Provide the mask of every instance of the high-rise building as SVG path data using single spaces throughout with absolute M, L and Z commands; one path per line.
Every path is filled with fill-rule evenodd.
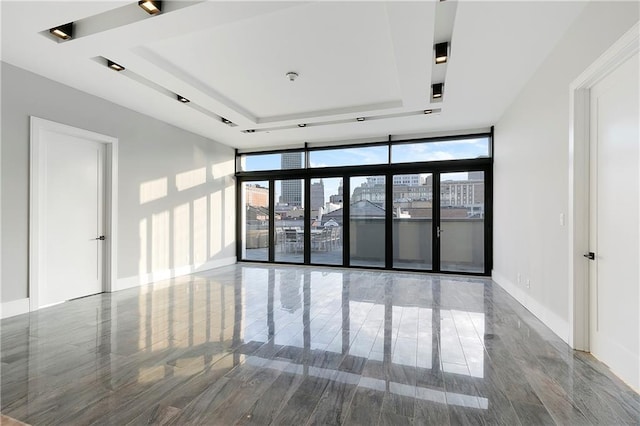
M 258 184 L 246 184 L 245 189 L 246 205 L 251 206 L 268 207 L 269 203 L 269 189 L 261 186 Z
M 393 185 L 407 185 L 411 186 L 424 185 L 429 174 L 405 174 L 401 175 L 393 175 Z M 385 176 L 374 176 L 367 178 L 367 182 L 371 185 L 385 185 Z
M 324 187 L 324 183 L 321 178 L 319 182 L 311 183 L 310 192 L 310 202 L 312 210 L 316 210 L 322 207 L 324 207 L 325 203 L 324 192 L 325 191 Z
M 281 181 L 281 193 L 279 202 L 291 206 L 295 206 L 299 207 L 302 206 L 302 180 L 298 179 L 290 179 Z M 292 153 L 281 153 L 281 169 L 298 169 L 302 168 L 302 152 L 296 152 Z
M 343 182 L 341 179 L 338 189 L 338 194 L 336 194 L 330 195 L 330 203 L 332 203 L 338 205 L 342 205 L 343 201 Z

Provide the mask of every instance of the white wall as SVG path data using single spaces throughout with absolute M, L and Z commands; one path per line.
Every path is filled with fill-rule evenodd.
M 567 216 L 569 187 L 569 84 L 639 20 L 639 4 L 635 2 L 591 2 L 576 20 L 495 127 L 494 202 L 494 263 L 493 278 L 567 342 L 569 334 L 569 312 L 568 227 L 561 225 L 560 214 Z M 519 273 L 522 277 L 521 284 L 517 279 Z
M 31 115 L 119 138 L 118 265 L 116 289 L 138 285 L 149 281 L 235 261 L 235 200 L 234 151 L 230 148 L 93 96 L 2 62 L 1 199 L 2 213 L 1 272 L 0 301 L 5 306 L 18 306 L 7 303 L 22 301 L 28 297 L 28 229 L 29 119 Z

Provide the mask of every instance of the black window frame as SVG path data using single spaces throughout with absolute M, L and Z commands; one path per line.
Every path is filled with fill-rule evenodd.
M 280 261 L 276 263 L 273 244 L 274 230 L 274 220 L 270 220 L 269 231 L 269 252 L 268 261 L 241 259 L 242 236 L 241 225 L 242 215 L 236 215 L 236 253 L 238 261 L 247 262 L 321 266 L 332 267 L 388 270 L 411 272 L 479 276 L 491 276 L 493 257 L 493 184 L 494 130 L 492 126 L 489 132 L 485 132 L 399 140 L 393 140 L 390 136 L 388 141 L 311 147 L 306 143 L 300 148 L 240 152 L 236 150 L 236 211 L 240 212 L 245 207 L 241 205 L 242 183 L 254 181 L 269 181 L 270 201 L 270 218 L 274 218 L 275 206 L 275 181 L 285 179 L 302 179 L 305 192 L 305 227 L 309 224 L 310 214 L 310 187 L 312 179 L 327 178 L 341 178 L 343 182 L 343 265 L 311 263 L 310 232 L 305 232 L 304 263 L 299 263 Z M 432 173 L 434 186 L 433 197 L 433 206 L 439 205 L 440 191 L 434 189 L 439 187 L 440 173 L 465 172 L 480 171 L 484 172 L 484 198 L 485 206 L 484 229 L 484 269 L 483 273 L 444 271 L 439 270 L 439 239 L 433 238 L 433 270 L 397 268 L 393 268 L 393 223 L 388 216 L 392 216 L 393 195 L 393 175 L 405 174 Z M 385 232 L 385 267 L 350 266 L 349 211 L 351 193 L 350 178 L 356 176 L 373 176 L 380 175 L 387 177 L 385 204 L 387 214 Z M 393 145 L 471 139 L 489 138 L 489 156 L 480 158 L 428 161 L 408 163 L 392 163 L 391 153 Z M 387 163 L 382 164 L 327 167 L 309 167 L 310 152 L 314 151 L 362 147 L 367 146 L 388 146 L 388 154 Z M 237 170 L 241 155 L 280 154 L 288 152 L 304 152 L 305 158 L 302 168 L 253 171 L 249 172 Z M 440 221 L 439 209 L 433 208 L 433 226 Z

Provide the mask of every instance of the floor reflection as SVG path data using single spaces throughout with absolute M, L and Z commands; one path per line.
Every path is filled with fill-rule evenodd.
M 638 398 L 591 357 L 573 352 L 490 280 L 405 273 L 277 266 L 238 265 L 140 288 L 90 297 L 1 321 L 1 381 L 0 405 L 4 414 L 31 423 L 82 424 L 95 422 L 132 423 L 270 424 L 325 423 L 364 424 L 418 422 L 442 424 L 623 422 L 635 419 L 640 410 Z M 593 394 L 595 385 L 607 388 Z

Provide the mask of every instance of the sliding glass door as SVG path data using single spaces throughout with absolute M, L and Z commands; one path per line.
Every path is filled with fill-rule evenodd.
M 305 235 L 305 212 L 304 207 L 305 203 L 304 184 L 304 179 L 275 180 L 275 203 L 274 220 L 275 224 L 274 243 L 275 261 L 280 262 L 304 263 Z
M 310 215 L 309 219 L 310 239 L 310 260 L 312 264 L 343 265 L 343 235 L 344 223 L 343 194 L 343 178 L 330 177 L 318 179 L 311 179 L 310 186 Z
M 485 269 L 485 222 L 485 179 L 483 171 L 471 171 L 459 173 L 444 173 L 440 175 L 440 202 L 439 215 L 440 219 L 437 231 L 440 237 L 440 270 L 451 272 L 469 272 L 482 273 Z
M 429 173 L 415 173 L 417 174 L 399 175 L 393 175 L 393 268 L 432 270 L 433 264 L 433 174 Z
M 384 176 L 371 176 L 361 177 L 350 177 L 350 186 L 352 190 L 350 197 L 349 215 L 350 241 L 350 265 L 355 266 L 385 267 L 385 232 L 386 214 L 385 191 L 386 185 Z
M 303 264 L 347 266 L 469 274 L 489 274 L 491 267 L 491 151 L 489 134 L 460 137 L 379 143 L 354 147 L 323 147 L 237 155 L 238 209 L 243 212 L 238 221 L 238 257 L 243 260 Z
M 246 260 L 269 261 L 269 231 L 270 209 L 269 181 L 256 181 L 254 182 L 243 182 L 241 188 L 242 206 L 243 204 L 242 217 L 242 259 Z

